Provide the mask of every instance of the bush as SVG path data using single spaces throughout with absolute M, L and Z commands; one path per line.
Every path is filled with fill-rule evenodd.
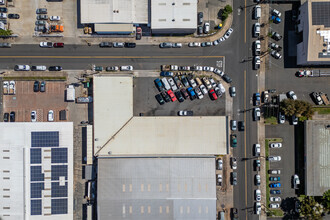
M 227 12 L 224 11 L 222 14 L 222 17 L 221 17 L 224 22 L 228 17 L 229 16 Z
M 8 36 L 12 35 L 12 31 L 10 30 L 0 30 L 0 36 Z
M 228 14 L 232 13 L 233 10 L 231 6 L 230 5 L 226 5 L 224 9 L 226 13 L 227 12 Z

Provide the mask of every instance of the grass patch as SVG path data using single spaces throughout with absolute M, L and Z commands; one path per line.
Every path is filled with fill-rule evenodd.
M 49 81 L 66 81 L 67 79 L 67 77 L 65 76 L 58 76 L 50 77 L 44 76 L 46 77 L 38 76 L 34 76 L 30 77 L 3 77 L 3 80 L 9 80 L 26 81 L 42 80 Z
M 318 112 L 318 114 L 330 114 L 330 108 L 326 107 L 324 108 L 313 108 L 315 112 Z
M 277 118 L 273 116 L 269 117 L 268 117 L 264 119 L 265 124 L 270 124 L 274 125 L 277 124 Z

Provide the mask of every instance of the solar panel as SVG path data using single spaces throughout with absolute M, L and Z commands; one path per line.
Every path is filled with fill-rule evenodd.
M 31 166 L 30 169 L 31 181 L 44 181 L 44 174 L 40 171 L 42 171 L 42 167 L 40 166 Z
M 41 183 L 32 183 L 30 184 L 31 190 L 31 198 L 41 198 L 42 196 L 42 190 L 44 190 L 44 184 L 43 182 Z
M 31 215 L 41 215 L 42 213 L 42 200 L 31 200 Z
M 52 165 L 51 168 L 51 179 L 54 180 L 59 180 L 60 175 L 61 176 L 64 176 L 66 181 L 67 179 L 67 165 Z
M 41 159 L 41 148 L 37 148 L 33 149 L 31 147 L 30 152 L 30 163 L 33 164 L 41 164 L 42 160 Z
M 68 190 L 67 183 L 66 181 L 65 185 L 61 186 L 60 187 L 59 182 L 52 182 L 51 185 L 51 197 L 67 197 L 68 195 Z
M 315 25 L 323 25 L 326 27 L 330 27 L 330 15 L 329 17 L 330 11 L 330 2 L 312 2 L 312 24 Z
M 31 132 L 31 147 L 58 147 L 59 145 L 59 132 L 57 131 L 53 132 Z
M 51 151 L 51 163 L 67 163 L 68 159 L 67 161 L 67 148 L 52 148 Z
M 67 199 L 52 199 L 51 202 L 51 214 L 67 214 L 67 209 L 68 209 L 67 207 L 68 203 Z

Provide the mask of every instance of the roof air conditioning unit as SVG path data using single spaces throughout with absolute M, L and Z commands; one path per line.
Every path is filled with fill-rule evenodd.
M 111 155 L 112 153 L 112 151 L 110 151 L 109 150 L 108 155 Z

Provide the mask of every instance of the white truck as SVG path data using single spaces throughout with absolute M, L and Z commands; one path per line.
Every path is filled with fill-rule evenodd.
M 75 100 L 75 89 L 73 85 L 69 85 L 66 90 L 66 101 L 69 102 L 74 102 Z
M 330 72 L 327 72 L 319 70 L 301 70 L 296 73 L 297 77 L 330 77 Z

